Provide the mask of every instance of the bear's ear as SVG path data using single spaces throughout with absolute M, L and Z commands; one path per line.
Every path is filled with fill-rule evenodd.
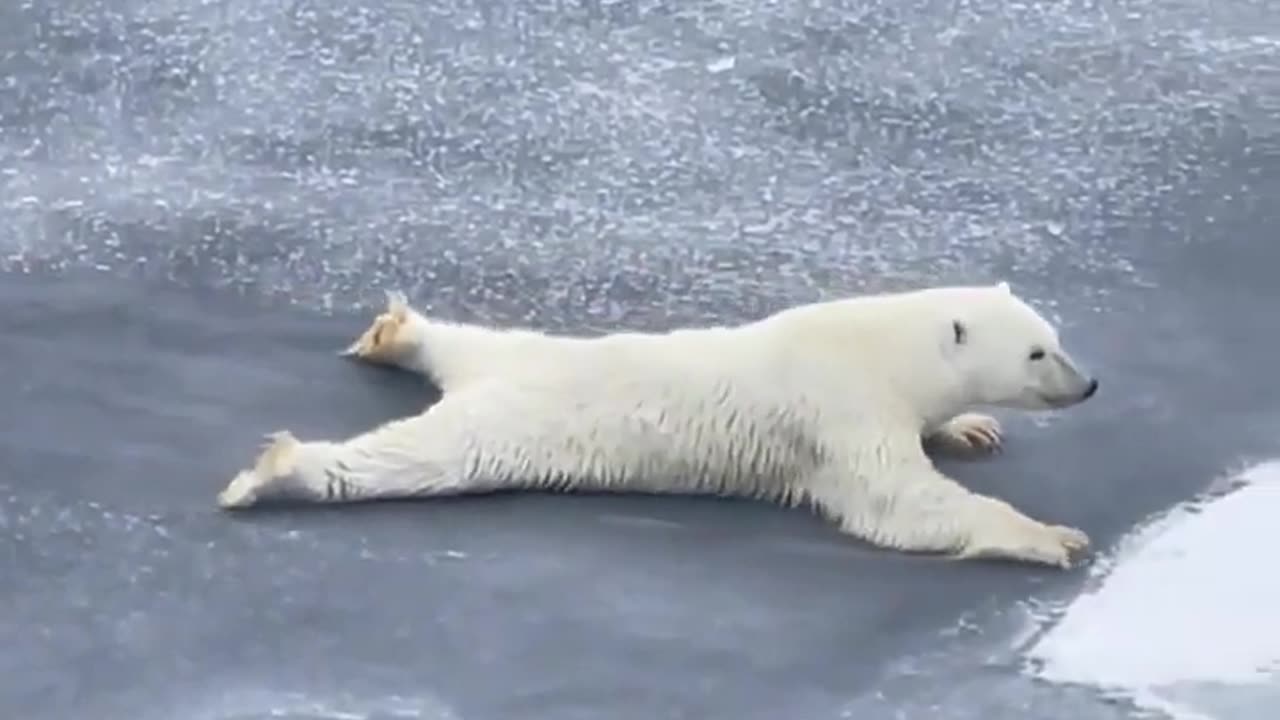
M 1002 281 L 996 284 L 996 289 L 1002 292 L 1007 294 L 1011 294 L 1011 289 L 1009 283 L 1005 281 Z
M 968 333 L 967 328 L 960 320 L 952 320 L 952 328 L 954 344 L 958 346 L 963 345 L 967 342 Z

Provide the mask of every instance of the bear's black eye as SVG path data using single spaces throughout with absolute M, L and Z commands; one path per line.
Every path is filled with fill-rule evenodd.
M 1036 348 L 1031 351 L 1029 356 L 1030 360 L 1035 361 L 1042 360 L 1046 354 L 1044 350 L 1039 348 Z

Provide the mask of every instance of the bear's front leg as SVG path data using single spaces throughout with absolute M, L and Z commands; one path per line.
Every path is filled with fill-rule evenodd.
M 887 440 L 870 452 L 861 452 L 828 464 L 803 480 L 798 488 L 838 522 L 842 531 L 881 547 L 911 552 L 937 553 L 963 559 L 998 558 L 1069 568 L 1074 554 L 1084 551 L 1089 545 L 1088 537 L 1077 529 L 1038 522 L 1001 500 L 970 491 L 935 468 L 917 445 L 913 448 L 907 443 Z
M 924 439 L 926 443 L 953 453 L 970 455 L 981 453 L 991 453 L 999 451 L 1002 446 L 1002 431 L 999 423 L 993 416 L 977 413 L 963 413 L 952 418 L 925 435 Z

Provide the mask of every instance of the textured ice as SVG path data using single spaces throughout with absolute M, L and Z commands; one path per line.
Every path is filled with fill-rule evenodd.
M 0 204 L 8 217 L 0 244 L 7 267 L 87 267 L 249 287 L 331 307 L 377 300 L 376 286 L 398 286 L 461 315 L 480 305 L 495 319 L 588 325 L 679 321 L 716 314 L 727 302 L 751 315 L 791 298 L 873 287 L 1006 276 L 1046 279 L 1055 261 L 1088 270 L 1095 280 L 1072 290 L 1104 303 L 1104 288 L 1144 282 L 1116 229 L 1143 222 L 1153 205 L 1213 169 L 1207 145 L 1245 143 L 1244 127 L 1275 130 L 1266 106 L 1280 86 L 1266 3 L 1200 3 L 738 2 L 445 2 L 297 0 L 74 2 L 52 7 L 29 0 L 0 11 L 13 52 L 2 59 Z

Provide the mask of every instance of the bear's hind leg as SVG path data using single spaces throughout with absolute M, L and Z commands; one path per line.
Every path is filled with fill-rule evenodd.
M 1000 424 L 993 416 L 977 413 L 963 413 L 948 420 L 924 436 L 925 443 L 952 453 L 968 455 L 998 452 L 1002 447 L 1003 438 Z
M 750 462 L 750 442 L 698 445 L 704 427 L 678 420 L 681 413 L 679 402 L 655 400 L 642 388 L 632 395 L 600 397 L 597 386 L 496 380 L 446 392 L 442 400 L 422 413 L 385 424 L 344 441 L 301 441 L 286 433 L 276 433 L 251 467 L 238 473 L 218 497 L 223 508 L 242 508 L 273 500 L 332 503 L 385 499 L 411 499 L 512 490 L 709 494 L 772 497 L 783 493 L 758 476 L 738 484 L 719 482 L 734 462 Z M 802 464 L 775 457 L 764 462 Z
M 438 422 L 433 412 L 438 405 L 421 414 L 389 422 L 345 441 L 301 441 L 286 431 L 272 433 L 252 466 L 238 473 L 217 497 L 218 505 L 225 509 L 247 508 L 264 502 L 285 501 L 308 503 L 348 503 L 375 500 L 404 499 L 464 491 L 461 454 L 453 435 Z
M 446 393 L 464 386 L 503 378 L 515 369 L 520 369 L 529 357 L 536 357 L 552 365 L 557 364 L 564 345 L 581 343 L 578 339 L 557 337 L 519 328 L 502 329 L 433 319 L 414 309 L 402 293 L 388 291 L 386 308 L 357 339 L 340 353 L 345 356 L 376 364 L 388 365 L 424 375 Z

